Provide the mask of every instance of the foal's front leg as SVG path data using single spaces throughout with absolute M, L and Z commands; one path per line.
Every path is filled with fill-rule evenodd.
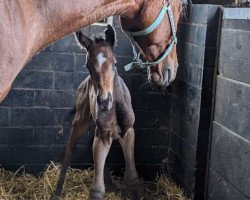
M 89 200 L 103 200 L 104 198 L 105 191 L 104 178 L 104 167 L 107 155 L 108 155 L 112 142 L 113 139 L 111 137 L 107 138 L 104 138 L 100 137 L 100 134 L 96 134 L 93 144 L 93 149 L 94 169 L 94 179 L 92 184 L 91 187 L 89 195 Z
M 121 144 L 125 160 L 126 167 L 124 179 L 127 190 L 129 194 L 129 199 L 132 200 L 139 200 L 140 198 L 139 183 L 138 176 L 135 165 L 134 158 L 134 144 L 135 136 L 134 129 L 132 128 L 130 128 L 124 137 L 118 139 L 120 144 Z
M 89 79 L 85 79 L 81 84 L 78 89 L 78 92 L 76 104 L 76 111 L 72 125 L 70 138 L 68 144 L 66 145 L 64 157 L 61 164 L 61 169 L 59 177 L 57 184 L 56 189 L 51 199 L 56 200 L 61 194 L 62 188 L 64 183 L 66 172 L 68 168 L 73 151 L 81 135 L 82 135 L 88 130 L 90 121 L 91 119 L 90 111 L 89 94 Z
M 59 178 L 57 184 L 56 189 L 51 199 L 53 200 L 57 200 L 61 194 L 63 185 L 64 183 L 66 172 L 68 168 L 73 151 L 75 148 L 76 144 L 81 136 L 86 132 L 89 126 L 90 121 L 90 117 L 86 115 L 86 118 L 78 117 L 79 116 L 77 111 L 71 130 L 71 133 L 69 141 L 65 148 L 64 157 L 61 164 L 61 168 Z

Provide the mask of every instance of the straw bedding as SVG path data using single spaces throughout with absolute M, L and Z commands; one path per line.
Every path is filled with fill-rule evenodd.
M 55 164 L 51 162 L 46 168 L 44 173 L 37 177 L 29 174 L 26 174 L 23 168 L 21 168 L 15 173 L 7 171 L 1 168 L 0 171 L 0 200 L 45 200 L 49 199 L 51 195 L 55 188 L 56 182 L 58 178 L 59 172 L 59 165 Z M 143 200 L 186 200 L 183 190 L 176 186 L 174 182 L 170 178 L 163 174 L 154 181 L 156 182 L 146 182 L 140 179 L 140 188 Z M 93 170 L 91 169 L 84 170 L 74 169 L 70 168 L 67 174 L 62 196 L 61 200 L 78 200 L 87 199 L 91 182 L 93 177 Z M 112 176 L 114 186 L 110 192 L 106 192 L 105 199 L 108 200 L 119 200 L 126 199 L 123 194 L 124 189 L 121 178 L 116 177 Z

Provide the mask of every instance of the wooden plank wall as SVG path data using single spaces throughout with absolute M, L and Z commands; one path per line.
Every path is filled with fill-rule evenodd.
M 250 8 L 223 8 L 221 35 L 220 33 L 220 43 L 218 55 L 218 69 L 215 104 L 213 127 L 212 135 L 211 154 L 209 173 L 208 196 L 208 200 L 245 200 L 250 199 Z

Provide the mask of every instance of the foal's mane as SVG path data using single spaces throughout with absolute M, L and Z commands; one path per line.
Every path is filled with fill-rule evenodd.
M 94 35 L 90 36 L 91 40 L 96 44 L 104 43 L 104 42 L 108 44 L 104 38 L 103 34 L 96 34 L 98 35 Z M 75 40 L 78 46 L 82 49 L 84 49 L 84 48 L 80 43 L 78 40 L 76 34 L 75 36 Z
M 107 41 L 101 36 L 94 36 L 94 40 L 95 44 L 97 44 L 102 43 Z

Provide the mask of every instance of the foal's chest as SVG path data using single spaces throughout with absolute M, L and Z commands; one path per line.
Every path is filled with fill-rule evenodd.
M 111 109 L 107 111 L 104 111 L 100 110 L 96 100 L 96 97 L 97 99 L 93 86 L 90 90 L 90 111 L 94 121 L 97 127 L 99 134 L 108 135 L 116 139 L 118 135 L 122 136 L 126 133 L 128 129 L 133 127 L 134 121 L 134 115 L 133 111 L 132 106 L 124 101 L 115 102 L 114 101 Z

